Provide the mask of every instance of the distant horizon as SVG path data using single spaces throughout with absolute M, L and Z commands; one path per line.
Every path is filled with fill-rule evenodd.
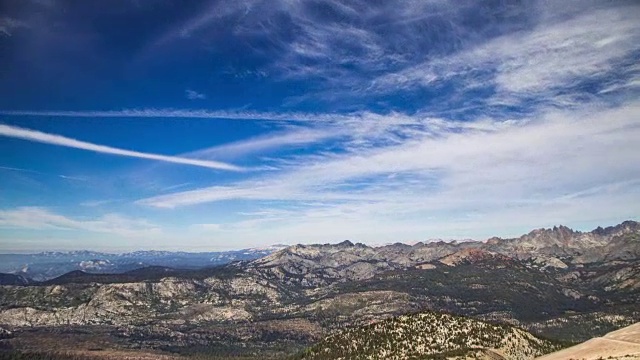
M 371 247 L 377 247 L 399 243 L 413 246 L 421 242 L 428 243 L 441 241 L 448 242 L 485 242 L 490 239 L 495 237 L 503 239 L 507 239 L 518 238 L 528 234 L 533 231 L 542 229 L 549 230 L 555 227 L 565 226 L 575 231 L 585 233 L 593 231 L 600 227 L 602 228 L 613 227 L 628 221 L 636 222 L 640 221 L 630 218 L 611 224 L 604 225 L 604 224 L 589 228 L 578 228 L 562 224 L 556 224 L 551 226 L 541 227 L 535 227 L 523 232 L 518 235 L 504 236 L 493 235 L 488 237 L 480 238 L 463 237 L 457 238 L 449 238 L 431 237 L 425 240 L 407 241 L 398 241 L 382 243 L 369 243 L 352 239 L 345 239 L 328 242 L 298 243 L 289 244 L 279 243 L 256 247 L 235 248 L 204 250 L 200 251 L 186 250 L 143 249 L 119 251 L 98 250 L 88 249 L 51 250 L 33 251 L 24 251 L 0 250 L 0 255 L 36 255 L 46 253 L 61 253 L 65 254 L 77 252 L 90 252 L 114 255 L 118 255 L 129 254 L 139 252 L 156 252 L 179 253 L 190 253 L 194 254 L 203 253 L 212 253 L 227 252 L 247 250 L 262 250 L 274 247 L 286 247 L 298 245 L 335 245 L 348 240 L 354 244 L 361 243 Z

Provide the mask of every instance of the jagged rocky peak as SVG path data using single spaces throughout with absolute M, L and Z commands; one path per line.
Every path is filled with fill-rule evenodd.
M 341 242 L 336 244 L 325 243 L 327 244 L 299 244 L 287 247 L 276 252 L 267 257 L 267 258 L 287 253 L 291 254 L 304 255 L 321 255 L 322 252 L 329 252 L 343 250 L 362 246 L 366 247 L 366 245 L 358 243 L 357 245 L 349 240 L 345 240 Z
M 492 237 L 488 239 L 484 242 L 488 245 L 497 245 L 501 242 L 505 240 L 499 237 Z
M 571 237 L 574 233 L 575 231 L 572 229 L 568 227 L 563 225 L 558 225 L 560 226 L 554 226 L 553 229 L 552 229 L 554 233 L 558 234 L 563 237 Z
M 286 264 L 310 271 L 321 268 L 341 268 L 356 265 L 362 268 L 364 263 L 385 265 L 371 270 L 375 272 L 382 269 L 412 267 L 418 264 L 432 262 L 449 256 L 473 262 L 478 260 L 497 259 L 504 260 L 508 258 L 524 260 L 533 259 L 538 266 L 560 268 L 565 267 L 569 261 L 584 263 L 616 259 L 627 259 L 640 252 L 636 239 L 640 234 L 640 227 L 636 221 L 626 221 L 621 224 L 610 227 L 597 229 L 591 232 L 580 232 L 563 225 L 534 230 L 517 238 L 503 239 L 495 236 L 484 242 L 476 241 L 449 242 L 438 240 L 410 245 L 399 242 L 378 247 L 370 247 L 360 243 L 356 244 L 348 240 L 335 244 L 303 245 L 295 245 L 272 254 L 253 263 L 262 266 L 282 265 Z
M 419 243 L 413 246 L 404 243 L 398 242 L 390 244 L 388 244 L 380 247 L 379 249 L 384 249 L 398 251 L 404 251 L 409 250 L 415 247 L 425 246 L 424 245 L 423 243 Z
M 295 267 L 297 272 L 307 273 L 315 269 L 327 267 L 335 267 L 343 265 L 347 265 L 358 261 L 362 258 L 371 258 L 371 249 L 365 245 L 361 244 L 354 245 L 351 241 L 347 240 L 337 244 L 297 245 L 286 248 L 260 259 L 251 262 L 252 267 L 261 267 L 284 266 L 287 271 L 292 271 L 291 265 Z
M 349 240 L 345 240 L 337 244 L 336 245 L 336 246 L 341 247 L 351 247 L 356 246 Z
M 547 243 L 559 243 L 557 242 L 565 243 L 569 242 L 577 232 L 570 228 L 564 225 L 560 225 L 549 229 L 544 228 L 536 229 L 532 231 L 528 234 L 521 237 L 521 238 L 534 238 L 542 240 L 546 240 Z
M 591 232 L 601 236 L 612 236 L 626 234 L 624 233 L 640 232 L 640 223 L 635 221 L 628 220 L 617 225 L 604 228 L 599 226 Z
M 636 232 L 640 232 L 640 223 L 631 220 L 627 220 L 617 225 L 611 226 L 604 228 L 600 226 L 590 232 L 582 233 L 584 232 L 576 231 L 564 225 L 557 225 L 550 229 L 542 228 L 531 231 L 528 235 L 539 236 L 549 236 L 568 239 L 574 237 L 582 235 L 587 235 L 608 237 L 613 236 Z

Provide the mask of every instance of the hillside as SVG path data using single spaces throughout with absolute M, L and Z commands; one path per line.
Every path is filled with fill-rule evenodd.
M 559 343 L 538 338 L 522 330 L 509 326 L 492 324 L 464 317 L 430 312 L 424 312 L 417 314 L 400 316 L 364 326 L 349 328 L 332 334 L 300 355 L 299 359 L 309 360 L 352 359 L 435 359 L 443 356 L 461 358 L 491 354 L 497 359 L 531 359 L 542 354 L 548 353 L 562 347 Z
M 540 360 L 560 360 L 569 359 L 592 360 L 604 359 L 621 360 L 636 360 L 640 359 L 640 322 L 629 326 L 609 333 L 602 337 L 595 338 L 574 346 L 537 358 Z
M 30 283 L 30 279 L 24 277 L 19 275 L 11 274 L 0 273 L 0 285 L 26 285 Z

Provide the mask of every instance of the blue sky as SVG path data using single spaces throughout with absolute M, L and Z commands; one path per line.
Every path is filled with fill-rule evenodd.
M 203 251 L 297 243 L 335 242 L 347 239 L 373 244 L 422 241 L 434 238 L 485 238 L 493 235 L 515 236 L 534 228 L 563 224 L 584 230 L 639 217 L 640 202 L 640 5 L 635 1 L 492 1 L 250 0 L 226 1 L 129 0 L 80 2 L 56 0 L 6 0 L 0 13 L 0 252 L 89 249 L 117 252 L 142 249 Z

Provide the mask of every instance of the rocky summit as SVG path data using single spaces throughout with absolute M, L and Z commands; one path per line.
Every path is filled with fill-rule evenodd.
M 74 349 L 99 355 L 101 350 L 151 352 L 165 356 L 202 355 L 278 358 L 303 354 L 307 358 L 319 358 L 323 354 L 346 358 L 358 352 L 398 359 L 448 353 L 461 357 L 468 353 L 526 359 L 556 349 L 556 345 L 584 341 L 640 320 L 640 224 L 630 221 L 614 226 L 581 233 L 563 226 L 536 230 L 514 239 L 491 238 L 487 241 L 399 243 L 376 247 L 345 241 L 339 244 L 299 245 L 283 248 L 258 259 L 232 262 L 222 266 L 184 269 L 161 266 L 146 267 L 117 274 L 98 274 L 77 270 L 47 281 L 35 281 L 20 275 L 3 275 L 0 290 L 0 349 L 39 350 Z M 331 343 L 340 343 L 340 350 L 324 350 Z M 419 354 L 408 351 L 419 344 Z

